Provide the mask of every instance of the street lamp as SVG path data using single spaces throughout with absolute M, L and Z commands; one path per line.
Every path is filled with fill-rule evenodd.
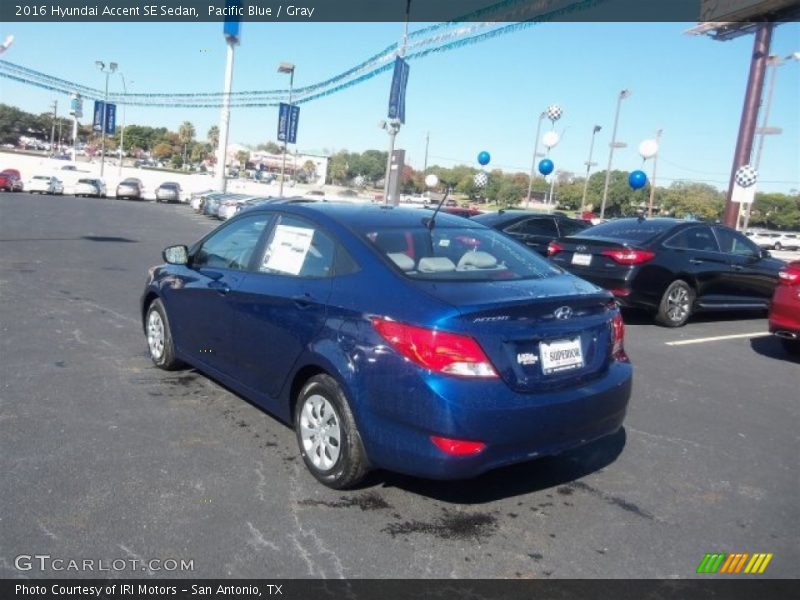
M 122 178 L 122 166 L 124 154 L 124 136 L 126 124 L 126 111 L 127 89 L 125 77 L 120 70 L 119 74 L 121 78 L 123 86 L 123 92 L 124 94 L 122 106 L 123 111 L 122 112 L 123 116 L 120 140 L 119 157 L 118 176 Z
M 100 176 L 103 177 L 104 173 L 105 151 L 105 141 L 106 119 L 108 99 L 108 94 L 109 76 L 117 70 L 118 66 L 117 62 L 110 62 L 107 70 L 104 62 L 100 61 L 96 61 L 95 63 L 99 70 L 105 74 L 105 84 L 104 101 L 101 120 L 101 163 Z
M 293 80 L 295 69 L 295 65 L 288 62 L 281 62 L 278 67 L 278 73 L 286 74 L 290 74 L 289 93 L 288 102 L 290 109 L 286 119 L 290 119 L 292 102 Z M 283 149 L 281 169 L 281 175 L 279 191 L 279 196 L 283 197 L 284 180 L 285 174 L 286 157 L 289 127 L 287 126 L 284 131 L 285 135 Z
M 580 212 L 583 213 L 585 209 L 586 200 L 588 188 L 589 176 L 591 167 L 596 165 L 598 163 L 592 162 L 593 148 L 596 134 L 603 128 L 599 125 L 595 125 L 592 133 L 588 158 L 585 163 L 586 167 L 586 177 L 582 197 L 581 208 Z
M 531 170 L 529 178 L 529 183 L 526 201 L 526 206 L 529 206 L 532 192 L 532 184 L 536 169 L 536 160 L 542 154 L 538 153 L 539 137 L 542 121 L 546 116 L 546 112 L 543 111 L 539 116 L 537 126 L 534 143 L 534 147 Z
M 621 142 L 617 142 L 616 138 L 620 109 L 622 100 L 630 96 L 632 92 L 624 88 L 619 94 L 616 109 L 611 141 L 609 144 L 609 156 L 601 205 L 600 218 L 603 219 L 607 200 L 608 190 L 610 179 L 614 148 L 623 148 L 627 145 Z

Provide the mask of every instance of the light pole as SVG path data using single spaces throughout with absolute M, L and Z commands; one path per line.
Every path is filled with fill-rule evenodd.
M 389 203 L 389 193 L 391 168 L 396 136 L 400 129 L 401 125 L 399 120 L 393 119 L 389 121 L 380 121 L 379 126 L 387 131 L 389 135 L 390 141 L 385 171 L 383 199 L 385 205 Z M 392 205 L 397 205 L 400 199 L 392 197 Z
M 127 90 L 126 81 L 123 73 L 121 71 L 119 74 L 122 80 L 124 97 L 122 106 L 123 112 L 122 126 L 121 131 L 119 153 L 119 157 L 118 176 L 122 178 L 122 166 L 124 154 L 124 136 L 126 124 L 126 108 Z
M 217 161 L 215 174 L 216 188 L 222 192 L 226 191 L 227 180 L 225 171 L 230 119 L 230 108 L 234 62 L 234 48 L 239 43 L 238 24 L 226 22 L 226 27 L 224 31 L 227 47 L 223 100 L 220 118 L 218 146 L 217 151 Z
M 105 140 L 106 120 L 108 100 L 108 96 L 109 76 L 117 70 L 118 64 L 110 61 L 108 70 L 106 70 L 106 66 L 104 62 L 100 61 L 96 61 L 95 63 L 99 70 L 105 74 L 105 82 L 104 101 L 101 122 L 101 160 L 100 177 L 102 178 L 104 174 L 105 150 Z
M 777 135 L 782 133 L 782 129 L 778 127 L 772 127 L 768 126 L 775 83 L 777 68 L 789 61 L 794 60 L 800 61 L 800 51 L 799 51 L 783 57 L 772 55 L 768 58 L 767 66 L 771 68 L 769 76 L 769 82 L 766 102 L 764 105 L 764 113 L 761 126 L 756 129 L 756 133 L 759 137 L 758 144 L 753 162 L 753 166 L 756 171 L 759 171 L 765 137 L 768 135 Z M 743 230 L 746 231 L 748 227 L 752 204 L 748 203 L 744 208 L 744 217 Z
M 288 74 L 290 75 L 288 104 L 290 108 L 287 116 L 287 120 L 291 119 L 292 96 L 293 90 L 293 79 L 295 71 L 295 65 L 287 62 L 281 62 L 278 68 L 278 73 Z M 285 136 L 282 156 L 281 173 L 279 192 L 279 196 L 283 197 L 284 180 L 285 174 L 286 156 L 289 130 L 288 121 L 285 130 Z
M 609 145 L 609 156 L 601 205 L 600 218 L 603 219 L 607 200 L 608 190 L 610 179 L 614 148 L 624 148 L 627 144 L 616 141 L 616 137 L 619 117 L 622 100 L 630 96 L 632 91 L 625 89 L 619 93 L 616 109 L 612 134 L 612 139 Z
M 600 125 L 595 125 L 592 133 L 588 158 L 585 163 L 586 167 L 586 177 L 582 197 L 581 208 L 580 210 L 581 214 L 585 211 L 585 207 L 589 180 L 590 171 L 591 167 L 596 165 L 597 163 L 592 162 L 593 149 L 596 135 L 602 128 Z
M 526 206 L 529 206 L 532 192 L 532 185 L 536 170 L 536 161 L 540 154 L 538 153 L 539 137 L 541 129 L 542 120 L 546 117 L 546 112 L 543 111 L 539 116 L 537 126 L 534 143 L 534 148 L 531 169 L 529 179 L 529 183 L 526 200 Z

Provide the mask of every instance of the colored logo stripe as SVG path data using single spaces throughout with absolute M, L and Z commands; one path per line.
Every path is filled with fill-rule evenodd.
M 733 553 L 729 554 L 723 553 L 706 553 L 696 571 L 697 573 L 708 574 L 737 574 L 741 573 L 750 574 L 759 574 L 764 573 L 768 564 L 772 559 L 773 553 Z

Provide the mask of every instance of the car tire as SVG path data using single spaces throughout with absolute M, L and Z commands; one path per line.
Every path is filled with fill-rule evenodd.
M 773 249 L 777 251 L 780 251 L 782 248 L 782 244 L 779 242 L 777 242 L 773 245 Z
M 299 393 L 296 404 L 294 423 L 299 449 L 307 468 L 318 481 L 333 489 L 345 489 L 353 487 L 363 479 L 369 469 L 365 451 L 351 409 L 343 391 L 335 379 L 324 373 L 309 379 Z
M 785 351 L 789 354 L 796 355 L 800 355 L 800 339 L 794 339 L 780 338 Z
M 161 300 L 156 297 L 149 306 L 145 318 L 145 330 L 150 358 L 156 366 L 164 370 L 171 371 L 179 368 L 183 365 L 176 357 L 174 345 L 165 309 Z
M 662 296 L 655 319 L 658 324 L 668 327 L 681 327 L 686 323 L 691 316 L 694 300 L 694 291 L 684 280 L 674 280 L 667 288 Z

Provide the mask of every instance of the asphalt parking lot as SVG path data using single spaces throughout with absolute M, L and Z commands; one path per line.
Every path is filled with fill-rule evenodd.
M 382 472 L 374 473 L 360 490 L 338 493 L 318 485 L 300 461 L 292 430 L 194 370 L 166 374 L 150 365 L 137 307 L 147 268 L 158 261 L 165 245 L 193 241 L 218 223 L 193 214 L 187 206 L 81 198 L 1 194 L 0 211 L 0 577 L 89 576 L 93 573 L 17 570 L 15 557 L 43 553 L 66 559 L 192 559 L 193 572 L 121 571 L 118 576 L 425 578 L 690 578 L 707 552 L 774 552 L 764 577 L 797 577 L 800 560 L 800 479 L 798 431 L 800 367 L 767 332 L 764 315 L 729 314 L 699 317 L 678 331 L 657 327 L 641 314 L 627 314 L 627 350 L 636 367 L 634 391 L 624 432 L 567 454 L 501 470 L 466 482 L 432 482 Z

